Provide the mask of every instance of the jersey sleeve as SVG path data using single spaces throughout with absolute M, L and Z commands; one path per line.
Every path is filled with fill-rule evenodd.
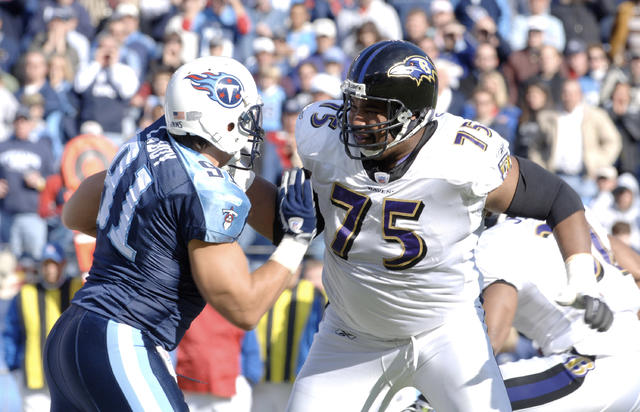
M 341 102 L 336 100 L 313 103 L 307 106 L 301 111 L 296 122 L 295 135 L 298 153 L 302 160 L 304 167 L 313 172 L 314 165 L 318 163 L 326 154 L 323 150 L 326 144 L 327 135 L 334 132 L 339 127 L 337 115 L 337 111 L 340 106 Z
M 456 137 L 456 141 L 478 139 L 479 144 L 471 143 L 469 146 L 473 145 L 483 150 L 475 155 L 474 163 L 477 165 L 477 174 L 471 186 L 473 193 L 477 196 L 485 196 L 490 192 L 502 184 L 512 166 L 508 142 L 492 129 L 477 125 L 473 122 L 464 122 Z M 469 123 L 476 126 L 469 127 L 464 125 Z
M 191 184 L 181 190 L 182 201 L 180 202 L 182 210 L 178 211 L 180 224 L 179 229 L 186 240 L 196 239 L 212 243 L 226 243 L 235 241 L 241 233 L 245 225 L 251 205 L 249 200 L 241 189 L 233 181 L 227 172 L 214 166 L 199 154 L 183 147 L 178 148 L 179 156 L 185 167 Z

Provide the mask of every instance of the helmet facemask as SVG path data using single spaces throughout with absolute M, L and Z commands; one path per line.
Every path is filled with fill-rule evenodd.
M 237 122 L 238 128 L 240 133 L 247 136 L 247 143 L 240 151 L 240 160 L 228 166 L 239 169 L 246 170 L 252 169 L 254 165 L 255 159 L 261 156 L 261 145 L 264 139 L 265 132 L 262 127 L 262 105 L 258 104 L 252 106 L 246 111 L 241 114 Z
M 413 113 L 398 99 L 369 96 L 364 93 L 365 85 L 346 80 L 343 84 L 343 104 L 338 113 L 341 124 L 340 138 L 345 147 L 345 151 L 350 158 L 359 160 L 380 158 L 386 150 L 398 144 L 412 136 L 433 118 L 433 110 L 427 108 L 420 113 Z M 386 106 L 386 121 L 362 125 L 353 124 L 349 119 L 349 114 L 352 109 L 352 103 L 354 99 L 358 99 L 384 102 Z M 358 144 L 355 135 L 372 135 L 376 138 L 374 143 Z M 392 140 L 388 139 L 391 135 Z

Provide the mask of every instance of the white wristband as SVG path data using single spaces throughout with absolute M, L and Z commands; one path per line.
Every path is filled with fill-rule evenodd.
M 589 253 L 579 253 L 570 256 L 565 262 L 565 266 L 567 274 L 568 287 L 565 293 L 569 293 L 587 295 L 598 297 L 597 288 L 596 271 L 595 267 L 596 263 L 594 257 Z
M 292 236 L 285 235 L 280 243 L 272 254 L 269 259 L 277 262 L 284 266 L 292 273 L 296 272 L 308 248 L 308 244 L 296 241 Z

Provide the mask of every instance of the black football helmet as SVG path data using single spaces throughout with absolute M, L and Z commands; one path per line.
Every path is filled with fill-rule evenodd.
M 347 77 L 342 86 L 343 98 L 343 105 L 338 114 L 341 122 L 340 138 L 344 145 L 348 156 L 355 159 L 376 159 L 387 149 L 412 136 L 432 119 L 437 99 L 438 81 L 436 69 L 433 63 L 423 50 L 411 43 L 404 41 L 381 41 L 366 48 L 357 56 L 351 65 Z M 368 125 L 355 125 L 348 120 L 352 102 L 355 98 L 387 102 L 387 121 Z M 358 144 L 353 135 L 377 134 L 386 131 L 386 139 L 379 143 Z M 394 139 L 387 143 L 389 133 Z

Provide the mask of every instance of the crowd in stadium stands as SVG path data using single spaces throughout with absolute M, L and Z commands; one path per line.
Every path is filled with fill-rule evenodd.
M 69 156 L 69 142 L 79 135 L 100 136 L 116 148 L 163 114 L 164 90 L 173 71 L 183 63 L 204 55 L 229 55 L 244 63 L 255 77 L 262 97 L 266 137 L 257 173 L 277 184 L 283 168 L 302 165 L 296 153 L 293 131 L 297 112 L 312 101 L 341 98 L 340 85 L 350 62 L 360 50 L 382 39 L 405 39 L 418 45 L 433 59 L 439 71 L 438 111 L 446 111 L 487 124 L 510 142 L 512 152 L 532 160 L 567 180 L 610 233 L 640 251 L 640 0 L 100 0 L 4 0 L 0 2 L 0 244 L 0 330 L 4 329 L 6 314 L 23 284 L 38 278 L 44 245 L 53 244 L 65 252 L 66 277 L 77 277 L 86 270 L 77 262 L 74 236 L 60 222 L 60 208 L 85 170 L 86 153 L 76 147 Z M 245 382 L 286 382 L 293 378 L 302 352 L 289 348 L 293 359 L 269 348 L 277 341 L 258 330 L 266 376 L 251 371 Z M 0 411 L 20 410 L 21 397 L 17 393 L 28 373 L 19 362 L 8 363 L 3 338 L 0 342 Z M 272 252 L 270 243 L 248 228 L 239 240 L 256 266 Z M 276 375 L 277 368 L 267 354 L 287 360 L 284 376 Z M 239 333 L 228 352 L 243 352 L 246 340 Z M 312 263 L 322 259 L 323 244 L 316 244 L 309 253 Z M 228 367 L 238 375 L 244 369 L 235 364 Z M 315 306 L 313 287 L 307 305 Z M 307 345 L 296 334 L 296 344 Z M 236 390 L 221 391 L 227 397 Z M 304 326 L 297 333 L 308 333 Z

